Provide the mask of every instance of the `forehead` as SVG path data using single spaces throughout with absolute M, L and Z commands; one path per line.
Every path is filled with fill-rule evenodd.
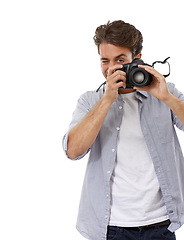
M 132 54 L 128 48 L 124 47 L 116 46 L 112 44 L 106 43 L 102 43 L 101 45 L 100 43 L 99 49 L 100 57 L 103 58 L 113 59 L 122 54 L 123 55 L 126 57 L 132 57 Z

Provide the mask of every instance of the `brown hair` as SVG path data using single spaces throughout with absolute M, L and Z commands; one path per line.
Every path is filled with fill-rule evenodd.
M 142 47 L 143 38 L 141 32 L 132 25 L 128 23 L 124 23 L 126 22 L 120 20 L 112 22 L 108 21 L 107 24 L 101 25 L 97 28 L 95 32 L 94 41 L 98 48 L 98 54 L 99 52 L 99 47 L 101 43 L 109 43 L 117 46 L 126 47 L 132 52 L 133 57 L 134 57 L 139 53 L 141 52 L 143 45 Z

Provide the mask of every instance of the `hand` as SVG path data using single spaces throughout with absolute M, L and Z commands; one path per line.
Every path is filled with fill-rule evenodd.
M 114 65 L 114 66 L 109 68 L 108 71 L 106 85 L 106 90 L 104 96 L 108 98 L 112 103 L 117 100 L 118 96 L 118 89 L 121 87 L 126 88 L 126 73 L 124 71 L 120 70 L 114 71 L 117 69 L 121 69 L 122 67 L 122 65 Z M 121 80 L 120 82 L 116 82 L 119 80 Z
M 143 87 L 134 87 L 134 89 L 145 91 L 149 92 L 151 95 L 157 98 L 162 101 L 163 101 L 167 100 L 170 95 L 170 91 L 169 90 L 164 76 L 157 71 L 152 67 L 145 65 L 139 65 L 137 66 L 144 69 L 151 74 L 153 78 L 151 84 L 147 86 Z

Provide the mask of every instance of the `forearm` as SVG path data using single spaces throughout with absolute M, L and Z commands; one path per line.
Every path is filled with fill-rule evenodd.
M 81 122 L 78 123 L 75 127 L 70 130 L 68 137 L 68 144 L 67 155 L 72 159 L 74 159 L 82 154 L 89 149 L 94 142 L 100 130 L 103 123 L 112 103 L 109 102 L 108 99 L 103 96 L 100 100 L 92 109 Z
M 173 111 L 183 124 L 184 124 L 184 102 L 183 102 L 174 95 L 170 93 L 168 98 L 164 100 L 164 103 Z

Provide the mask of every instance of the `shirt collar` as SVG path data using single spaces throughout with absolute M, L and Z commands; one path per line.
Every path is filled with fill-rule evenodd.
M 135 94 L 136 98 L 142 102 L 143 97 L 144 98 L 147 98 L 148 96 L 148 92 L 144 91 L 136 90 Z M 118 96 L 118 100 L 122 101 L 122 98 L 120 97 L 120 93 Z
M 142 95 L 147 98 L 148 96 L 148 92 L 144 91 L 136 90 L 136 92 L 137 98 L 138 96 L 139 95 Z M 137 92 L 138 94 L 138 95 L 137 95 Z

